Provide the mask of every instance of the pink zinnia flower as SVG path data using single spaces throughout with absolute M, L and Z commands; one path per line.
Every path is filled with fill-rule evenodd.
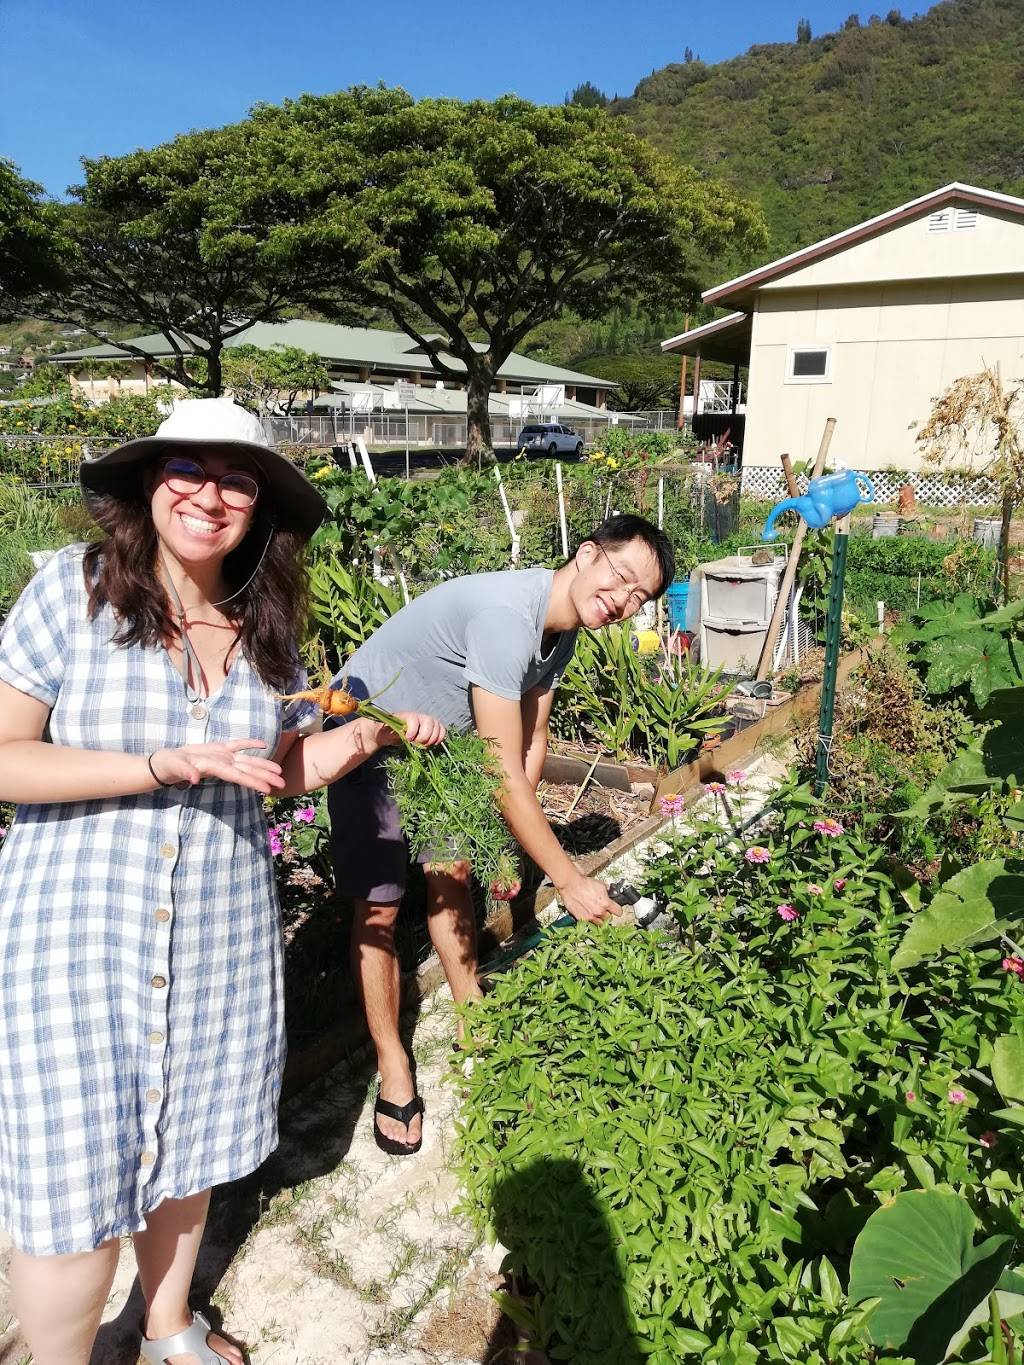
M 964 1103 L 967 1097 L 965 1092 L 961 1089 L 954 1087 L 949 1090 L 947 1099 L 951 1104 L 958 1105 Z
M 299 808 L 294 811 L 294 818 L 297 822 L 304 823 L 313 823 L 316 817 L 316 811 L 314 806 L 312 804 Z
M 728 772 L 726 775 L 727 782 L 733 785 L 738 785 L 745 781 L 747 777 L 746 771 L 737 769 Z
M 272 829 L 268 831 L 269 846 L 271 853 L 276 856 L 283 852 L 283 843 L 279 835 L 276 830 Z
M 799 917 L 798 913 L 792 905 L 788 903 L 783 903 L 777 907 L 776 913 L 783 921 L 790 922 L 794 921 Z
M 727 789 L 725 784 L 721 782 L 710 782 L 703 785 L 703 791 L 708 794 L 718 795 L 725 793 Z
M 998 1135 L 994 1132 L 989 1130 L 980 1134 L 979 1139 L 980 1144 L 984 1147 L 990 1149 L 994 1148 L 998 1142 Z
M 0 826 L 0 838 L 6 838 L 8 831 L 7 827 Z
M 830 818 L 813 821 L 813 830 L 829 837 L 836 837 L 844 833 L 844 826 L 840 821 Z
M 744 857 L 746 861 L 756 864 L 762 864 L 767 863 L 770 859 L 770 850 L 762 846 L 755 845 L 748 848 L 745 852 Z
M 1003 959 L 1001 964 L 1003 969 L 1014 974 L 1019 978 L 1024 979 L 1024 960 L 1017 956 L 1011 956 Z
M 824 890 L 818 883 L 808 883 L 806 888 L 809 895 L 824 895 Z
M 659 804 L 659 808 L 662 814 L 668 816 L 673 816 L 679 813 L 683 809 L 684 801 L 681 795 L 676 794 L 668 796 L 662 797 Z
M 905 1091 L 905 1098 L 908 1103 L 914 1103 L 917 1098 L 916 1092 L 912 1090 Z
M 837 893 L 842 891 L 845 887 L 847 883 L 847 878 L 836 878 L 833 884 L 834 889 Z

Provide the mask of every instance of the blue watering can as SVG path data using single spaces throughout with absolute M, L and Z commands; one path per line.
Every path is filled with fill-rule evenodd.
M 874 485 L 866 475 L 852 470 L 844 470 L 810 480 L 806 494 L 782 501 L 773 508 L 762 532 L 762 540 L 769 541 L 776 538 L 775 522 L 784 511 L 793 510 L 800 514 L 809 527 L 816 529 L 824 528 L 835 518 L 845 516 L 861 502 L 873 502 L 875 495 Z M 866 485 L 866 492 L 862 491 L 860 484 Z

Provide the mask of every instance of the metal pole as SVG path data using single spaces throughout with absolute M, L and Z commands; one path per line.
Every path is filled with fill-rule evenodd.
M 822 686 L 817 746 L 815 791 L 820 795 L 827 784 L 834 714 L 835 692 L 841 640 L 841 625 L 850 519 L 848 515 L 840 519 L 836 527 L 826 625 L 825 659 Z

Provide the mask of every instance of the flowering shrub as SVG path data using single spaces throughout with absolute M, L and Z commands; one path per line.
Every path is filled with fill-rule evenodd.
M 526 1297 L 519 1314 L 550 1357 L 590 1365 L 643 1357 L 656 1365 L 688 1360 L 737 1365 L 771 1360 L 830 1365 L 906 1360 L 897 1352 L 868 1349 L 861 1338 L 868 1312 L 846 1298 L 846 1269 L 853 1243 L 871 1213 L 897 1192 L 950 1184 L 967 1195 L 985 1234 L 1018 1234 L 1024 1187 L 1020 1165 L 1024 1109 L 1007 1110 L 993 1042 L 1024 1031 L 1024 983 L 996 945 L 958 950 L 900 976 L 891 957 L 914 913 L 861 829 L 848 830 L 804 788 L 789 784 L 775 802 L 776 817 L 749 848 L 709 823 L 675 840 L 650 864 L 644 890 L 664 899 L 679 925 L 679 944 L 638 931 L 581 925 L 555 937 L 505 977 L 473 1014 L 476 1048 L 460 1138 L 468 1205 L 482 1221 L 495 1220 Z M 583 1186 L 601 1214 L 614 1278 L 599 1295 L 583 1292 L 579 1266 L 594 1250 L 594 1217 L 571 1190 Z M 553 1163 L 579 1172 L 548 1189 L 538 1174 Z
M 283 902 L 315 900 L 329 895 L 333 887 L 333 874 L 330 855 L 329 824 L 325 790 L 312 795 L 282 800 L 266 799 L 265 804 L 268 816 L 268 844 L 275 861 L 279 888 Z

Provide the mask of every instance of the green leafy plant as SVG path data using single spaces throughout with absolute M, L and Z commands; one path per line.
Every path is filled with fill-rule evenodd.
M 467 1206 L 482 1222 L 499 1221 L 534 1339 L 553 1358 L 604 1365 L 641 1355 L 660 1365 L 689 1360 L 731 1365 L 777 1360 L 822 1365 L 909 1361 L 902 1348 L 865 1348 L 872 1308 L 846 1292 L 846 1268 L 856 1237 L 876 1209 L 900 1191 L 948 1185 L 968 1195 L 982 1236 L 1018 1237 L 1023 1183 L 1019 1158 L 1023 1133 L 990 1080 L 994 1039 L 1024 1036 L 1024 984 L 993 945 L 962 949 L 900 976 L 891 958 L 916 910 L 914 894 L 896 889 L 880 851 L 862 829 L 848 829 L 802 785 L 782 788 L 764 825 L 745 831 L 746 812 L 734 786 L 716 794 L 730 827 L 701 819 L 650 862 L 645 888 L 665 901 L 679 924 L 678 941 L 613 927 L 568 929 L 516 966 L 473 1013 L 474 1065 L 465 1087 L 460 1147 Z M 587 1295 L 578 1284 L 565 1199 L 524 1178 L 537 1163 L 575 1161 L 606 1222 L 617 1271 L 602 1296 Z M 629 1310 L 624 1319 L 612 1315 L 620 1291 Z
M 363 572 L 347 570 L 336 557 L 323 554 L 313 559 L 308 568 L 309 601 L 312 615 L 341 661 L 362 644 L 378 627 L 401 607 L 402 599 L 399 591 Z
M 559 737 L 585 745 L 597 744 L 618 759 L 636 758 L 654 766 L 676 767 L 697 748 L 703 737 L 721 732 L 726 723 L 721 702 L 731 688 L 721 681 L 721 670 L 705 673 L 685 659 L 666 659 L 654 666 L 632 649 L 630 629 L 616 625 L 600 632 L 580 631 L 574 657 L 567 668 L 556 700 L 552 721 L 553 730 Z
M 870 1339 L 877 1347 L 905 1348 L 917 1365 L 941 1365 L 966 1338 L 965 1326 L 989 1317 L 989 1298 L 998 1284 L 1014 1249 L 1015 1237 L 1005 1233 L 992 1235 L 976 1246 L 973 1240 L 978 1221 L 967 1201 L 951 1189 L 936 1188 L 902 1192 L 872 1215 L 856 1240 L 851 1257 L 849 1291 L 851 1300 L 875 1302 L 867 1326 Z M 1012 1294 L 997 1308 L 1009 1316 L 1024 1310 L 1024 1297 Z
M 506 890 L 517 881 L 517 865 L 512 838 L 498 811 L 505 772 L 490 743 L 479 736 L 450 734 L 437 749 L 427 750 L 407 745 L 402 752 L 388 756 L 387 769 L 404 832 L 414 854 L 431 853 L 434 862 L 468 860 L 480 882 Z
M 968 687 L 977 705 L 982 707 L 995 690 L 1024 684 L 1024 644 L 1021 640 L 1021 622 L 1024 617 L 1024 599 L 993 611 L 987 602 L 962 593 L 948 605 L 941 603 L 923 605 L 908 622 L 892 634 L 893 641 L 905 644 L 925 670 L 925 680 L 930 693 L 945 693 L 964 686 Z

